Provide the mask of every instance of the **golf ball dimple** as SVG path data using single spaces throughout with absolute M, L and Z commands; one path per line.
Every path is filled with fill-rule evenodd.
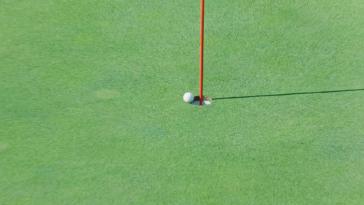
M 192 103 L 194 99 L 194 97 L 192 93 L 190 92 L 186 92 L 183 96 L 183 98 L 184 102 L 188 103 Z

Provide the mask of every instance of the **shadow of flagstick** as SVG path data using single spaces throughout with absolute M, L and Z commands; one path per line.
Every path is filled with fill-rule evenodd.
M 213 100 L 228 100 L 237 99 L 252 98 L 271 97 L 289 96 L 298 95 L 308 95 L 321 94 L 340 93 L 349 92 L 353 92 L 364 91 L 364 88 L 360 89 L 354 89 L 336 90 L 323 91 L 305 92 L 298 92 L 288 93 L 270 94 L 255 95 L 245 96 L 239 96 L 221 97 L 213 98 Z

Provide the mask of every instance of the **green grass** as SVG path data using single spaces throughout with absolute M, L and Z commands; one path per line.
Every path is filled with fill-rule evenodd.
M 78 204 L 126 204 L 147 205 L 152 204 L 181 205 L 213 204 L 290 205 L 316 204 L 325 205 L 358 205 L 364 202 L 364 91 L 321 94 L 247 98 L 214 101 L 212 106 L 203 108 L 184 104 L 181 97 L 184 92 L 190 90 L 197 93 L 198 69 L 199 4 L 197 0 L 150 1 L 133 0 L 47 0 L 0 0 L 0 204 L 7 205 Z M 206 19 L 206 94 L 214 98 L 301 92 L 310 92 L 364 88 L 364 4 L 362 0 L 324 0 L 318 1 L 284 0 L 273 1 L 263 0 L 207 0 Z

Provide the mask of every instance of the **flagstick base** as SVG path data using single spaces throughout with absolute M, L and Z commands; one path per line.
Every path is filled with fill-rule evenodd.
M 200 105 L 200 96 L 195 96 L 194 99 L 193 103 L 192 103 L 193 105 L 203 106 L 207 106 L 212 104 L 212 99 L 208 97 L 205 96 L 203 100 L 203 101 L 202 105 Z

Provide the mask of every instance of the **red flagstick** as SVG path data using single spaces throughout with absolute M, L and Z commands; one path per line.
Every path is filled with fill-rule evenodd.
M 204 101 L 203 92 L 203 86 L 204 68 L 204 25 L 205 7 L 205 0 L 201 0 L 201 17 L 200 40 L 200 97 L 200 105 L 203 105 L 203 99 Z

